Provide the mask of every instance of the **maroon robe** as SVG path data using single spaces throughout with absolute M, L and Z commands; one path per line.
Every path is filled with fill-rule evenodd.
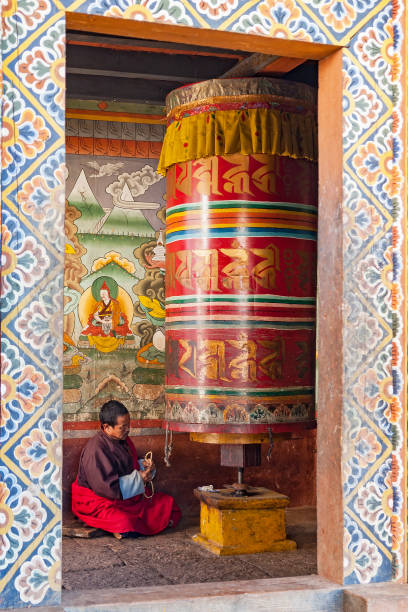
M 90 526 L 114 533 L 136 532 L 145 535 L 154 535 L 167 527 L 171 519 L 174 527 L 181 518 L 181 512 L 171 496 L 156 491 L 150 500 L 141 495 L 123 500 L 120 489 L 119 478 L 130 473 L 135 469 L 140 469 L 135 448 L 129 437 L 125 440 L 114 440 L 101 431 L 89 441 L 82 452 L 77 478 L 72 485 L 72 510 L 77 517 Z

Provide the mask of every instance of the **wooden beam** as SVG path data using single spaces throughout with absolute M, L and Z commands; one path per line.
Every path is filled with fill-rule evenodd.
M 218 78 L 227 78 L 250 77 L 255 75 L 267 66 L 271 64 L 274 60 L 278 59 L 277 56 L 273 56 L 261 53 L 255 53 L 243 59 L 230 69 Z
M 124 19 L 85 14 L 66 11 L 67 28 L 72 30 L 125 37 L 174 42 L 209 47 L 216 47 L 226 49 L 236 49 L 252 53 L 256 52 L 282 56 L 316 60 L 320 60 L 330 55 L 342 46 L 283 39 L 251 34 L 245 34 L 209 29 Z
M 282 74 L 286 74 L 306 61 L 302 58 L 279 57 L 268 65 L 263 68 L 260 72 L 266 76 L 268 74 L 272 74 L 278 76 Z
M 344 512 L 342 462 L 342 451 L 346 443 L 343 438 L 344 390 L 344 330 L 345 322 L 343 288 L 343 242 L 344 238 L 343 213 L 343 148 L 342 139 L 343 119 L 342 102 L 343 98 L 342 65 L 342 51 L 319 63 L 318 123 L 319 169 L 318 258 L 318 287 L 317 352 L 318 356 L 317 401 L 318 426 L 317 431 L 317 558 L 319 575 L 342 585 L 344 576 L 343 558 L 344 554 Z

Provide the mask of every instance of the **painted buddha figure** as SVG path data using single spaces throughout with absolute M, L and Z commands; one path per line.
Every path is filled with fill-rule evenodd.
M 128 320 L 125 314 L 121 310 L 119 302 L 111 297 L 109 288 L 105 281 L 100 289 L 100 299 L 96 304 L 88 319 L 88 325 L 81 333 L 88 336 L 90 346 L 95 346 L 100 352 L 110 352 L 116 349 L 119 345 L 123 345 L 126 336 L 132 334 L 128 324 Z

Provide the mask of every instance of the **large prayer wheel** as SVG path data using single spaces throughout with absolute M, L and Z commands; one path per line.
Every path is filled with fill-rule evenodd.
M 304 85 L 270 78 L 213 80 L 177 89 L 167 96 L 168 126 L 158 171 L 167 174 L 166 304 L 166 418 L 171 428 L 181 431 L 243 434 L 266 431 L 273 424 L 283 424 L 280 430 L 289 430 L 314 420 L 317 189 L 315 91 Z

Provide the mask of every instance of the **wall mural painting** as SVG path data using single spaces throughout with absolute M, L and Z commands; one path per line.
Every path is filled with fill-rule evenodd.
M 68 174 L 66 196 L 66 226 L 64 302 L 64 421 L 97 421 L 100 406 L 108 399 L 114 397 L 126 403 L 134 419 L 160 419 L 164 414 L 164 283 L 165 249 L 164 238 L 165 180 L 156 173 L 157 159 L 98 156 L 97 160 L 91 155 L 67 154 Z

